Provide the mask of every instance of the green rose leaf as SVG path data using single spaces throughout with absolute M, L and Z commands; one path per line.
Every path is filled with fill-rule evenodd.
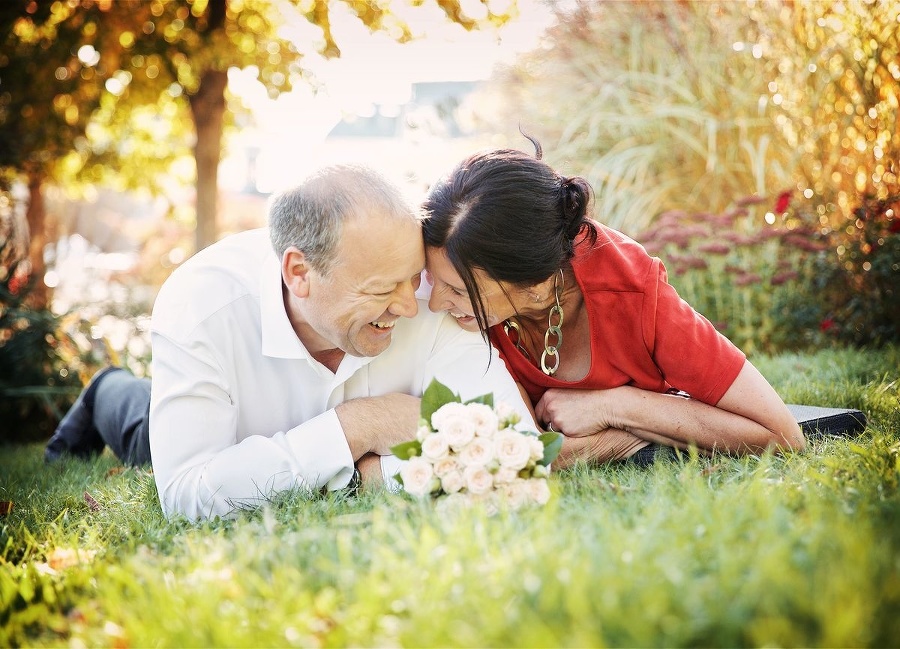
M 421 455 L 421 443 L 415 439 L 411 441 L 399 444 L 390 448 L 391 452 L 401 460 L 407 460 L 413 457 Z
M 559 455 L 563 441 L 563 437 L 560 433 L 548 432 L 539 436 L 540 441 L 544 444 L 544 454 L 542 459 L 537 463 L 542 465 L 547 466 Z
M 454 393 L 448 387 L 441 383 L 437 379 L 433 379 L 424 393 L 421 400 L 421 417 L 430 424 L 433 413 L 446 403 L 457 402 L 461 401 L 460 397 Z
M 465 402 L 465 404 L 477 403 L 486 405 L 492 408 L 494 407 L 494 399 L 492 393 L 489 393 L 479 396 Z

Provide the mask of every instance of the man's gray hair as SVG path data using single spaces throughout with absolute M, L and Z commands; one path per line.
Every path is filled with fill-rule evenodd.
M 336 165 L 323 168 L 310 176 L 298 186 L 274 196 L 269 205 L 269 222 L 271 242 L 280 260 L 287 248 L 294 246 L 304 253 L 311 267 L 326 276 L 333 267 L 335 252 L 345 220 L 375 212 L 399 218 L 416 220 L 421 217 L 409 205 L 397 187 L 371 168 L 357 165 Z

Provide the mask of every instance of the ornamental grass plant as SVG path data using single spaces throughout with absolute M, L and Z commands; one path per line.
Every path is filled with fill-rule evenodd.
M 752 358 L 788 402 L 861 408 L 870 422 L 858 439 L 813 439 L 805 453 L 787 456 L 701 457 L 693 453 L 643 469 L 623 465 L 581 466 L 551 474 L 553 497 L 545 507 L 491 515 L 477 508 L 447 515 L 428 503 L 378 489 L 355 495 L 294 492 L 230 520 L 195 524 L 162 517 L 149 471 L 120 468 L 111 456 L 43 465 L 40 444 L 2 448 L 0 463 L 0 646 L 361 646 L 446 647 L 627 646 L 893 646 L 900 635 L 900 365 L 900 349 L 889 346 L 878 351 L 837 350 Z

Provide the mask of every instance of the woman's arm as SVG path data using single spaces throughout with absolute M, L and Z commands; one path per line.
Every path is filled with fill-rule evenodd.
M 611 428 L 628 432 L 644 440 L 682 448 L 694 445 L 701 449 L 741 453 L 754 453 L 770 448 L 779 451 L 796 451 L 805 449 L 805 440 L 796 421 L 781 399 L 767 381 L 749 361 L 745 361 L 740 373 L 721 399 L 715 406 L 679 396 L 652 392 L 628 386 L 604 390 L 549 389 L 535 407 L 537 421 L 552 422 L 553 427 L 570 437 L 583 437 Z

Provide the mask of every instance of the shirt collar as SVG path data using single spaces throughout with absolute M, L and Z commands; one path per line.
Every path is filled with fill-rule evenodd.
M 260 317 L 263 355 L 276 358 L 303 359 L 314 360 L 299 339 L 294 331 L 285 309 L 283 297 L 283 284 L 280 265 L 273 251 L 265 257 L 260 270 Z
M 265 257 L 260 270 L 260 304 L 261 340 L 262 354 L 267 357 L 291 359 L 304 359 L 315 366 L 322 366 L 311 355 L 297 336 L 289 319 L 284 304 L 282 275 L 279 261 L 273 252 Z M 375 357 L 357 357 L 345 354 L 338 369 L 337 376 L 349 375 L 372 361 Z

